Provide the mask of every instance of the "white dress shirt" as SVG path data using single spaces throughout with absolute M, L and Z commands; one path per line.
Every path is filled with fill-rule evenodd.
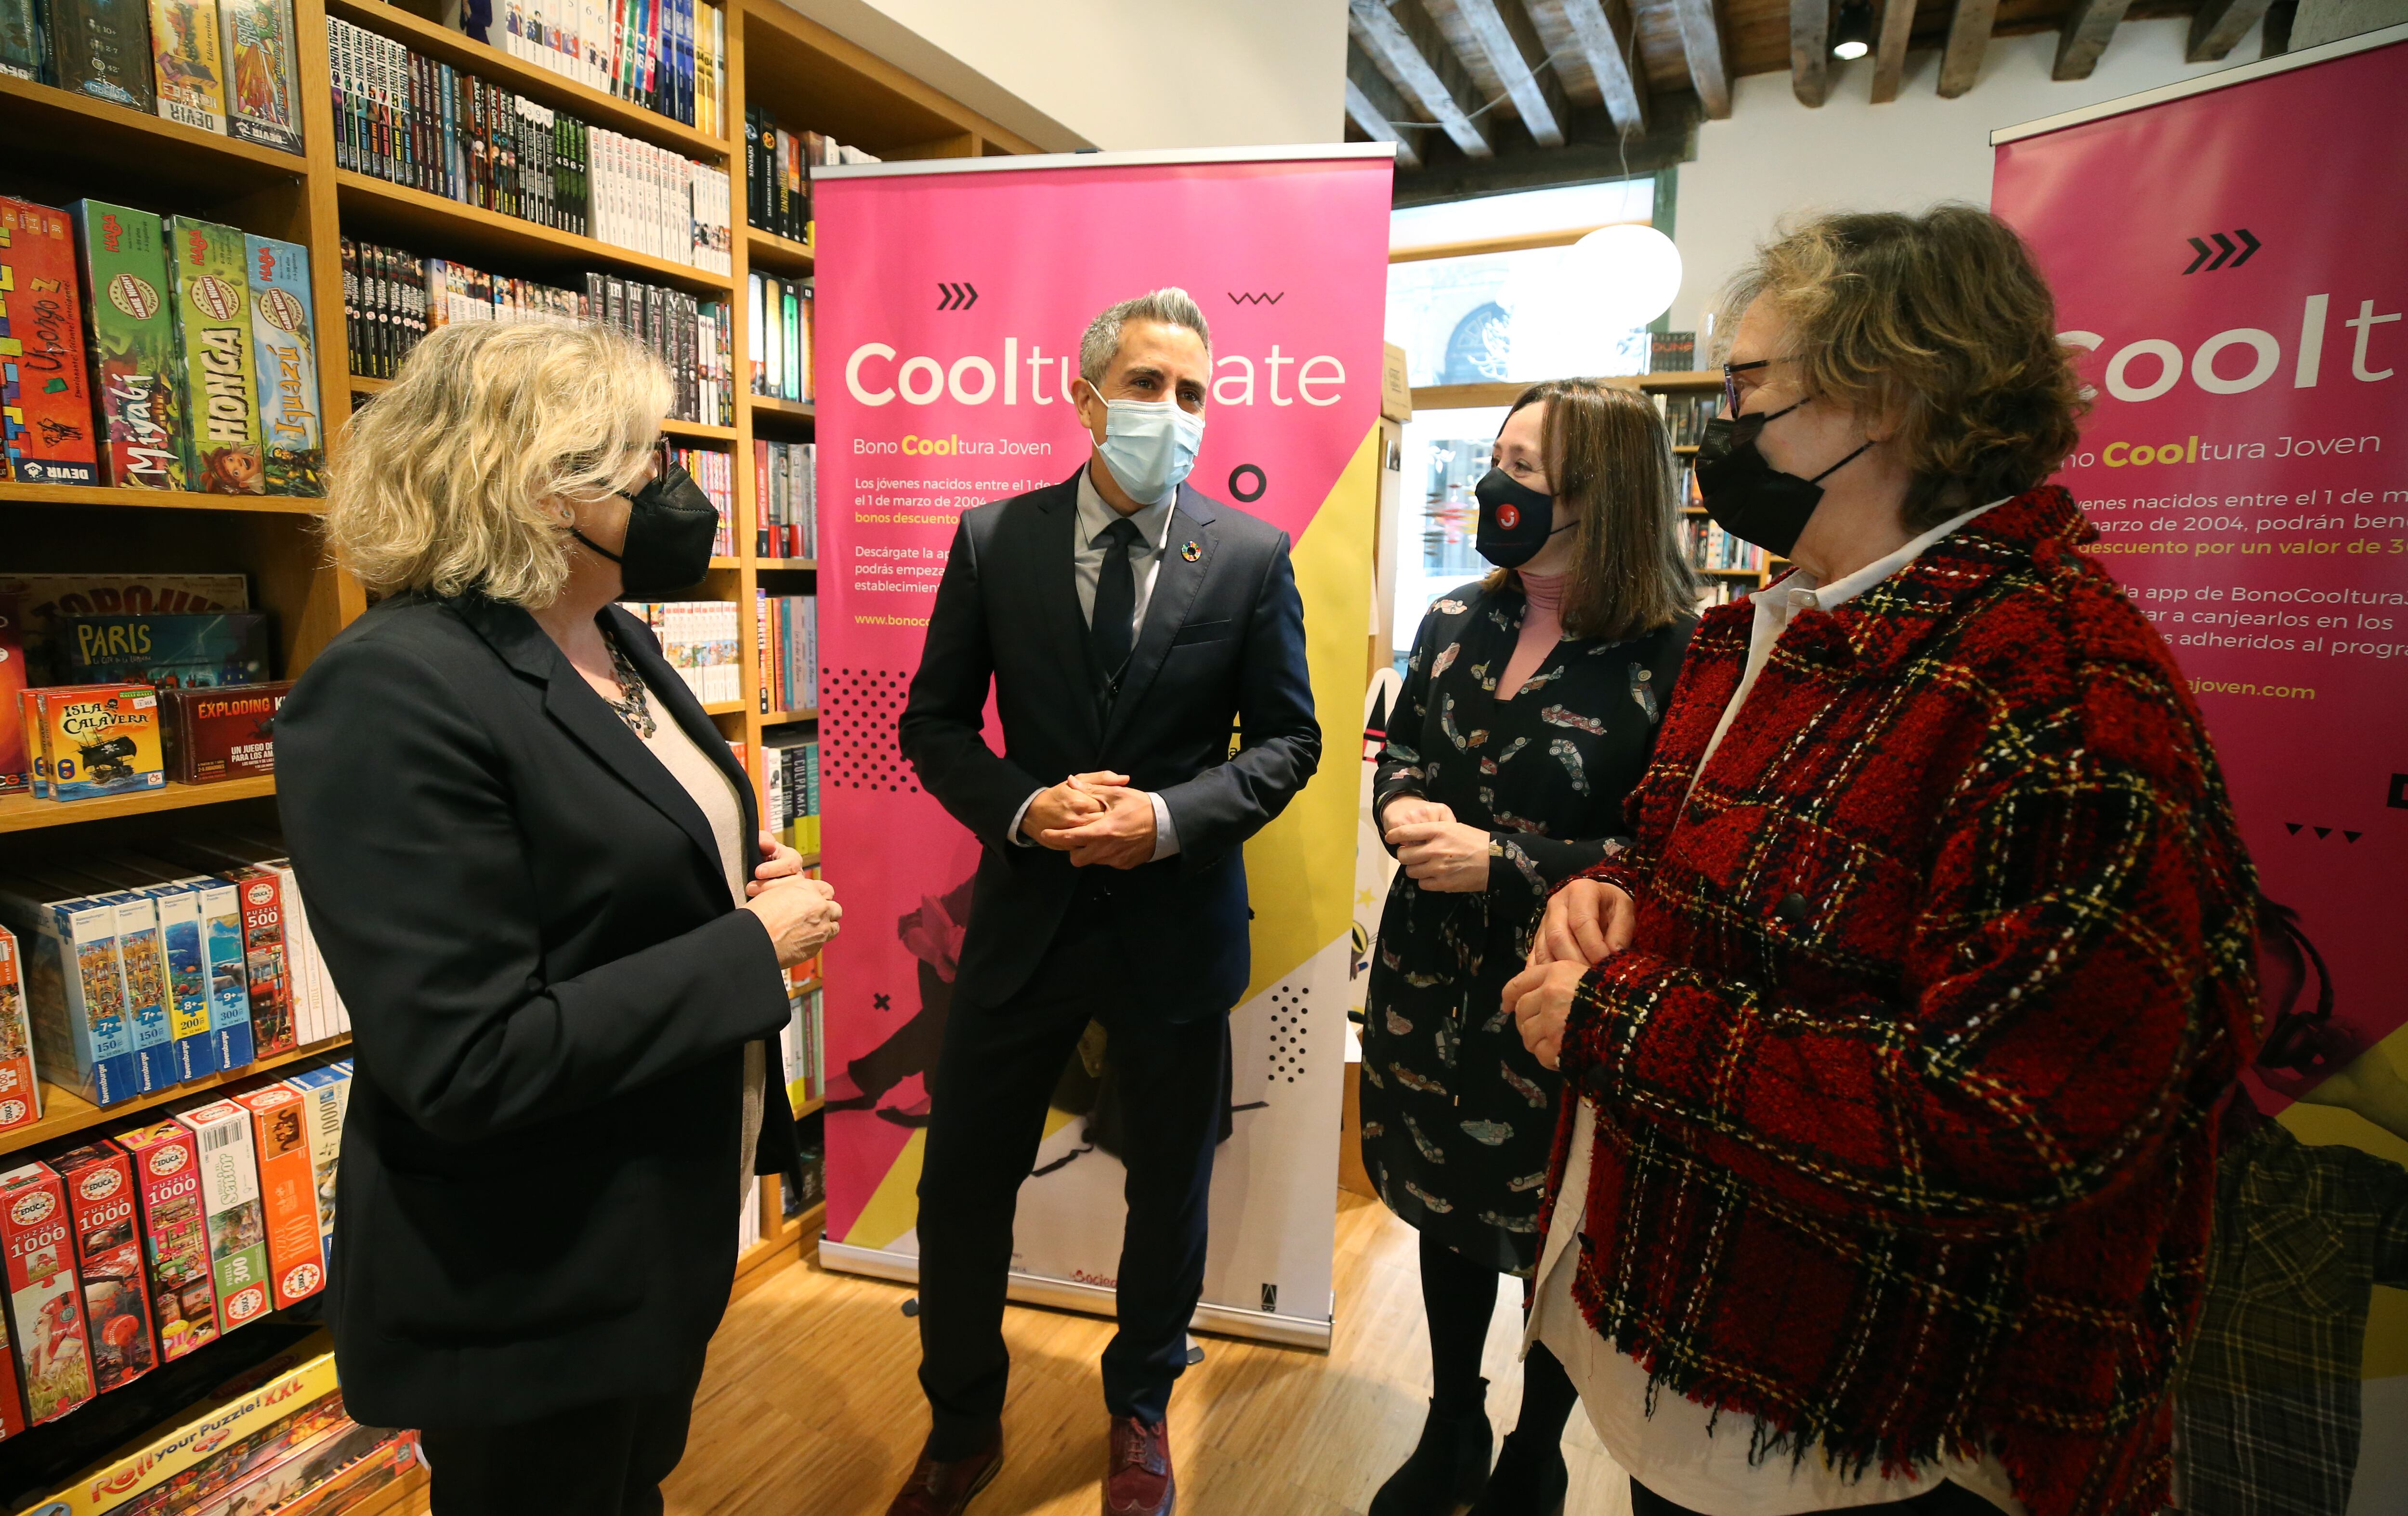
M 1082 621 L 1091 626 L 1103 562 L 1111 543 L 1104 533 L 1122 515 L 1101 496 L 1092 481 L 1092 463 L 1078 475 L 1072 568 Z M 1131 632 L 1132 649 L 1142 633 L 1154 584 L 1165 551 L 1178 492 L 1175 486 L 1159 500 L 1144 506 L 1127 518 L 1139 527 L 1139 539 L 1128 546 L 1127 556 L 1136 584 Z M 1165 802 L 1158 794 L 1147 793 L 1154 817 L 1155 845 L 1149 862 L 1175 855 L 1181 848 Z M 1038 846 L 1022 832 L 1023 822 L 1039 792 L 1033 792 L 1013 815 L 1008 836 L 1011 844 Z
M 1564 1259 L 1584 1219 L 1596 1117 L 1595 1104 L 1584 1095 L 1578 1104 L 1567 1166 L 1538 1274 L 1540 1281 L 1524 1341 L 1544 1341 L 1574 1382 L 1598 1435 L 1618 1466 L 1649 1490 L 1678 1504 L 1716 1516 L 1780 1516 L 1899 1501 L 1950 1480 L 2013 1516 L 2026 1516 L 2002 1466 L 1989 1453 L 1976 1460 L 1942 1459 L 1895 1476 L 1843 1477 L 1811 1452 L 1802 1463 L 1778 1452 L 1751 1463 L 1752 1419 L 1733 1416 L 1720 1419 L 1700 1404 L 1667 1391 L 1647 1413 L 1647 1371 L 1588 1326 L 1571 1292 L 1577 1267 Z M 1732 724 L 1781 635 L 1802 609 L 1833 609 L 1902 569 L 1933 545 L 1991 508 L 1986 506 L 1961 514 L 1826 587 L 1801 567 L 1756 595 L 1749 652 L 1742 679 L 1698 763 L 1700 772 Z

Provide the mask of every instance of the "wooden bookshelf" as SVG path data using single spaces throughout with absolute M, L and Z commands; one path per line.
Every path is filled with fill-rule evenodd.
M 169 782 L 161 788 L 77 801 L 54 801 L 22 794 L 0 797 L 0 834 L 25 832 L 66 826 L 104 819 L 142 815 L 270 795 L 276 791 L 272 775 L 191 785 Z
M 32 1123 L 0 1134 L 0 1157 L 48 1144 L 56 1139 L 102 1126 L 123 1131 L 143 1124 L 150 1112 L 222 1087 L 240 1086 L 280 1068 L 337 1053 L 351 1043 L 348 1036 L 338 1036 L 263 1059 L 236 1069 L 170 1086 L 142 1096 L 104 1107 L 93 1105 L 71 1091 L 42 1080 L 44 1116 Z
M 744 294 L 753 267 L 785 279 L 816 271 L 817 247 L 748 227 L 742 129 L 748 102 L 763 107 L 789 131 L 816 130 L 890 160 L 1035 151 L 1034 145 L 775 0 L 728 0 L 724 108 L 732 132 L 699 131 L 444 29 L 419 0 L 294 0 L 302 154 L 265 149 L 46 86 L 0 77 L 0 145 L 39 144 L 40 152 L 0 151 L 0 193 L 57 206 L 88 193 L 165 214 L 195 215 L 297 243 L 308 250 L 322 417 L 329 448 L 338 453 L 354 398 L 379 394 L 390 382 L 347 374 L 341 239 L 349 236 L 575 288 L 586 272 L 611 272 L 676 288 L 732 307 L 733 424 L 664 423 L 670 436 L 731 452 L 737 554 L 715 559 L 701 596 L 749 605 L 760 588 L 807 594 L 814 560 L 757 557 L 751 446 L 755 437 L 810 438 L 816 408 L 747 393 L 753 341 Z M 716 274 L 469 206 L 337 166 L 326 40 L 329 18 L 359 26 L 597 126 L 678 151 L 729 174 L 732 269 Z M 366 593 L 326 552 L 318 500 L 0 483 L 0 572 L 243 572 L 253 607 L 274 616 L 280 677 L 300 677 L 329 640 L 367 608 Z M 71 803 L 0 797 L 0 868 L 71 848 L 137 849 L 161 833 L 216 825 L 208 808 L 234 804 L 248 825 L 274 797 L 273 779 L 246 779 Z M 33 1151 L 82 1131 L 116 1131 L 171 1102 L 341 1047 L 339 1039 L 102 1111 L 64 1090 L 47 1089 L 45 1118 L 0 1139 L 0 1154 Z M 760 782 L 764 727 L 817 720 L 816 709 L 762 711 L 756 624 L 739 617 L 739 697 L 707 708 Z M 805 1254 L 818 1235 L 824 1210 L 784 1222 L 772 1179 L 764 1181 L 767 1236 L 743 1257 L 740 1291 Z M 423 1481 L 415 1478 L 376 1496 L 364 1511 L 421 1509 Z

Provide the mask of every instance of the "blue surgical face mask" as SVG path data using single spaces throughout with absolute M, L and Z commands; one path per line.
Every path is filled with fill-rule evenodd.
M 1158 501 L 1182 482 L 1194 467 L 1204 432 L 1204 417 L 1184 411 L 1174 399 L 1154 402 L 1115 399 L 1108 401 L 1106 436 L 1099 450 L 1113 477 L 1134 500 L 1147 504 Z

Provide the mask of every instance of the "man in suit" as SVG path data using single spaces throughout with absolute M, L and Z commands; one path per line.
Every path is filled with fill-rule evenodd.
M 932 1098 L 920 1192 L 922 1382 L 932 1409 L 932 1436 L 889 1516 L 953 1516 L 998 1467 L 1009 1356 L 1000 1332 L 1017 1194 L 1039 1146 L 1048 1095 L 1085 1026 L 1100 1022 L 1127 1101 L 1126 1227 L 1117 1280 L 1119 1329 L 1101 1362 L 1111 1443 L 1103 1497 L 1107 1516 L 1168 1516 L 1176 1495 L 1165 1415 L 1204 1279 L 1211 1164 L 1226 1095 L 1227 1017 L 1251 973 L 1241 844 L 1282 810 L 1315 771 L 1322 745 L 1309 683 L 1302 613 L 1284 533 L 1183 485 L 1200 442 L 1212 368 L 1206 318 L 1183 291 L 1165 289 L 1110 307 L 1086 329 L 1074 400 L 1094 453 L 1068 481 L 966 512 L 955 536 L 898 737 L 923 785 L 984 844 Z M 1001 717 L 1002 754 L 982 734 L 990 684 Z

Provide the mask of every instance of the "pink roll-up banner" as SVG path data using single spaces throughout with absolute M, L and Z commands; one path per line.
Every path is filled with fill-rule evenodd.
M 2243 1093 L 2278 1129 L 2229 1123 L 2213 1272 L 2198 1345 L 2177 1387 L 2177 1492 L 2194 1511 L 2408 1513 L 2408 990 L 2402 990 L 2401 923 L 2408 894 L 2408 27 L 2396 27 L 1997 134 L 1993 208 L 2028 240 L 2055 290 L 2060 331 L 2095 393 L 2079 449 L 2060 475 L 2102 536 L 2092 550 L 2171 644 L 2206 718 L 2272 911 L 2260 936 L 2272 1029 Z
M 948 1005 L 980 844 L 918 787 L 894 736 L 957 521 L 965 508 L 1070 479 L 1090 452 L 1068 399 L 1082 330 L 1104 307 L 1162 286 L 1184 287 L 1207 313 L 1216 363 L 1195 487 L 1289 533 L 1303 601 L 1315 703 L 1332 760 L 1245 853 L 1253 908 L 1253 980 L 1232 1020 L 1234 1133 L 1217 1153 L 1202 1327 L 1305 1344 L 1326 1344 L 1332 1315 L 1331 1262 L 1354 883 L 1357 777 L 1344 740 L 1359 726 L 1367 669 L 1391 157 L 1387 147 L 1340 146 L 1174 153 L 1111 153 L 870 164 L 814 171 L 823 853 L 847 910 L 847 933 L 825 960 L 825 1053 L 832 1090 L 858 1093 L 827 1117 L 827 1265 L 887 1278 L 917 1278 L 917 1188 L 927 1108 L 925 1078 Z M 1093 1080 L 1067 1068 L 1036 1166 L 1020 1192 L 1012 1284 L 1015 1298 L 1109 1312 L 1121 1243 L 1123 1168 L 1086 1131 Z

